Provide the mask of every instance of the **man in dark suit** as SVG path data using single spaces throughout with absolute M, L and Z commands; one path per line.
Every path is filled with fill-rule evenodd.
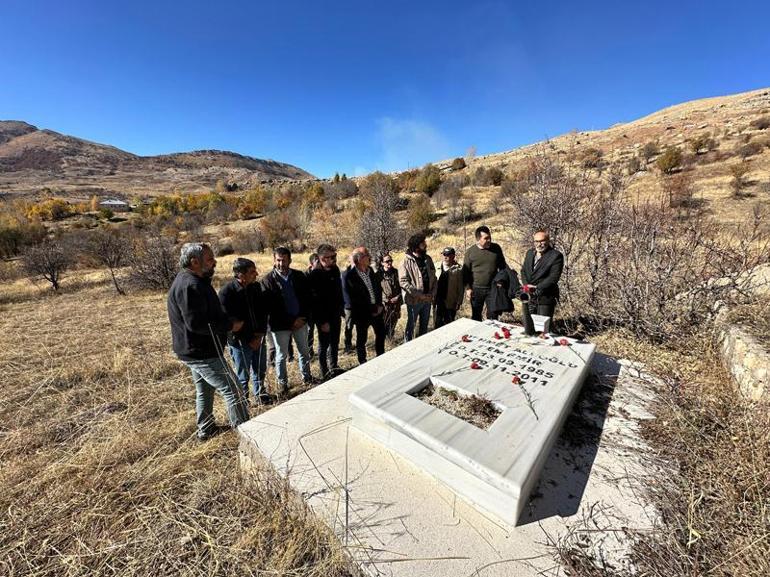
M 360 365 L 366 362 L 366 343 L 368 336 L 368 329 L 371 325 L 375 334 L 375 351 L 377 355 L 384 354 L 385 331 L 382 300 L 382 288 L 370 266 L 371 257 L 366 247 L 357 247 L 352 254 L 353 265 L 343 273 L 342 282 L 345 307 L 350 310 L 350 314 L 356 330 L 356 350 Z
M 553 317 L 556 305 L 559 299 L 559 290 L 558 283 L 561 276 L 564 264 L 564 259 L 562 254 L 551 246 L 549 232 L 539 229 L 533 236 L 534 248 L 527 251 L 521 271 L 522 291 L 529 295 L 529 300 L 523 304 L 523 320 L 525 332 L 530 335 L 534 334 L 534 327 L 531 315 L 536 314 L 549 317 Z

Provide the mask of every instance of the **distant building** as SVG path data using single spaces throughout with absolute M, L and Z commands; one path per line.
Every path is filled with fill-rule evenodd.
M 100 201 L 98 205 L 100 209 L 108 209 L 114 212 L 129 212 L 131 209 L 130 205 L 127 202 L 115 199 L 105 199 L 107 200 Z

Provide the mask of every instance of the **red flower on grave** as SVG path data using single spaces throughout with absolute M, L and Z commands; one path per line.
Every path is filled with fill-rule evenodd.
M 482 368 L 481 365 L 474 361 L 470 364 L 470 368 L 473 369 L 480 369 Z
M 517 385 L 521 384 L 521 380 L 519 376 L 513 376 L 512 379 L 512 383 L 516 385 Z
M 508 339 L 511 337 L 511 333 L 509 329 L 505 328 L 503 328 L 502 331 L 505 338 Z
M 543 332 L 540 336 L 541 339 L 548 339 L 549 337 L 548 333 Z
M 465 342 L 470 342 L 471 340 L 469 336 L 467 335 L 463 335 L 461 338 L 462 341 Z
M 494 338 L 496 339 L 500 339 L 502 338 L 500 334 L 497 332 L 494 333 Z
M 570 345 L 569 341 L 565 338 L 561 338 L 558 342 L 560 346 L 568 346 Z

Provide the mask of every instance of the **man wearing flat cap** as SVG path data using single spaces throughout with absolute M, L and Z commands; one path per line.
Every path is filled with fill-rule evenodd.
M 463 284 L 463 273 L 462 268 L 456 261 L 456 250 L 452 247 L 445 247 L 442 252 L 442 262 L 439 270 L 434 315 L 434 327 L 438 328 L 455 320 L 456 314 L 462 304 L 464 295 Z

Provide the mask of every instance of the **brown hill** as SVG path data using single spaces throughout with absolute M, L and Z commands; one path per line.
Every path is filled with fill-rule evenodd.
M 46 188 L 73 198 L 99 193 L 118 196 L 151 195 L 175 191 L 186 192 L 205 192 L 211 190 L 219 180 L 243 189 L 261 182 L 275 180 L 302 180 L 315 178 L 311 174 L 297 167 L 276 161 L 259 159 L 225 151 L 207 150 L 146 157 L 136 155 L 111 146 L 96 143 L 48 130 L 41 130 L 27 123 L 18 121 L 0 121 L 0 193 L 33 195 Z

